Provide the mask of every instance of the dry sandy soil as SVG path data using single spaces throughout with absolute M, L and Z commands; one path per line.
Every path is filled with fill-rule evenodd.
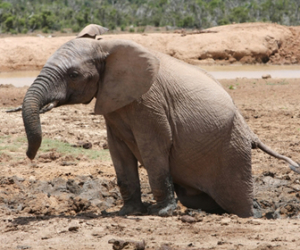
M 288 27 L 275 24 L 261 23 L 247 23 L 245 24 L 237 24 L 217 27 L 202 31 L 187 31 L 182 30 L 169 33 L 116 34 L 106 34 L 102 36 L 105 39 L 125 39 L 135 41 L 149 48 L 160 51 L 192 64 L 200 65 L 215 64 L 253 64 L 257 63 L 280 64 L 300 64 L 300 27 Z M 43 37 L 45 36 L 34 36 L 27 37 L 4 37 L 0 38 L 0 71 L 36 69 L 41 69 L 51 54 L 64 43 L 74 38 L 75 35 L 71 36 Z
M 154 216 L 135 216 L 121 217 L 116 214 L 122 204 L 119 191 L 116 185 L 115 173 L 108 154 L 104 121 L 102 117 L 93 115 L 93 104 L 68 106 L 57 108 L 41 116 L 44 140 L 43 145 L 36 159 L 32 162 L 26 159 L 25 153 L 27 144 L 21 117 L 21 113 L 4 113 L 7 109 L 21 104 L 27 87 L 19 88 L 3 84 L 0 89 L 0 249 L 159 249 L 163 250 L 200 249 L 283 249 L 300 249 L 300 176 L 290 171 L 286 163 L 273 158 L 258 150 L 253 150 L 253 171 L 256 218 L 241 219 L 234 215 L 216 215 L 188 209 L 182 206 L 174 216 L 166 218 Z M 222 84 L 232 97 L 253 130 L 265 143 L 277 151 L 299 161 L 300 116 L 299 79 L 237 79 L 233 80 L 221 80 Z M 7 46 L 11 46 L 10 57 L 4 58 L 1 51 L 1 69 L 29 69 L 40 68 L 46 58 L 59 44 L 41 43 L 41 41 L 65 41 L 71 38 L 36 38 L 32 37 L 20 38 L 3 38 Z M 150 204 L 154 202 L 145 171 L 141 166 L 140 173 L 144 201 Z M 198 36 L 217 35 L 220 33 L 189 35 L 170 34 L 173 43 L 181 39 L 191 39 Z M 268 28 L 277 27 L 291 33 L 295 29 L 269 24 Z M 138 38 L 160 36 L 162 44 L 164 35 L 131 35 Z M 226 28 L 240 29 L 254 26 L 233 25 Z M 294 44 L 298 38 L 294 40 L 282 40 L 280 44 Z M 29 44 L 40 52 L 36 53 L 28 51 Z M 32 57 L 29 61 L 21 61 L 30 53 Z M 273 35 L 274 39 L 283 35 L 283 31 Z M 41 51 L 44 58 L 36 59 Z M 299 47 L 290 53 L 299 53 Z M 263 47 L 259 42 L 252 46 Z M 176 52 L 184 49 L 178 45 Z M 283 60 L 279 50 L 276 54 Z M 18 55 L 11 52 L 20 50 Z M 26 40 L 28 48 L 23 47 Z M 237 42 L 236 48 L 242 45 Z M 233 36 L 234 31 L 227 36 Z M 239 39 L 244 39 L 244 34 Z

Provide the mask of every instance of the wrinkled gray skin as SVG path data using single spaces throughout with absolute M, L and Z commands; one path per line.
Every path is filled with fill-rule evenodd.
M 263 144 L 248 127 L 230 97 L 217 81 L 200 69 L 160 53 L 148 50 L 133 42 L 121 40 L 95 40 L 85 34 L 85 38 L 76 38 L 65 44 L 52 55 L 26 94 L 23 104 L 23 117 L 28 139 L 27 155 L 31 160 L 35 157 L 41 143 L 42 136 L 39 113 L 44 106 L 49 104 L 58 106 L 67 104 L 88 103 L 96 97 L 95 113 L 103 115 L 106 121 L 109 147 L 117 176 L 118 183 L 124 202 L 120 215 L 146 213 L 146 207 L 142 204 L 137 162 L 140 162 L 147 170 L 152 191 L 157 204 L 151 207 L 149 212 L 164 216 L 171 215 L 176 206 L 174 191 L 184 206 L 220 213 L 225 211 L 243 217 L 252 216 L 253 190 L 251 171 L 251 148 L 259 148 L 272 155 L 290 163 L 293 170 L 297 171 L 298 165 L 290 159 L 276 153 Z

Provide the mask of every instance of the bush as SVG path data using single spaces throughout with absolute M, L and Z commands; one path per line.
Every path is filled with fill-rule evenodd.
M 49 28 L 48 27 L 44 27 L 42 30 L 43 33 L 49 33 Z
M 78 24 L 74 24 L 76 25 L 73 25 L 71 29 L 73 30 L 71 31 L 75 33 L 80 31 L 81 29 L 81 28 Z
M 10 30 L 14 28 L 14 24 L 16 17 L 14 16 L 8 16 L 5 21 L 5 23 L 4 21 L 6 28 L 7 26 L 7 30 Z
M 109 30 L 115 30 L 116 28 L 116 24 L 114 23 L 110 23 L 108 26 Z
M 139 33 L 144 33 L 145 31 L 145 27 L 139 27 L 137 31 Z
M 120 29 L 122 30 L 120 31 L 125 31 L 126 27 L 125 25 L 121 25 Z
M 12 34 L 18 34 L 18 32 L 14 29 L 10 29 L 9 33 L 10 32 Z
M 28 29 L 27 28 L 23 28 L 21 32 L 24 34 L 27 34 L 28 33 Z

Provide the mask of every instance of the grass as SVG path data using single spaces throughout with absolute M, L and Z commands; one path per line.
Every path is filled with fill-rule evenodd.
M 55 151 L 64 155 L 71 155 L 75 157 L 84 155 L 90 159 L 99 159 L 103 161 L 109 161 L 111 160 L 110 155 L 108 150 L 104 150 L 104 149 L 100 150 L 86 149 L 78 147 L 74 147 L 67 143 L 66 143 L 56 140 L 46 138 L 42 140 L 42 144 L 40 150 L 42 152 L 48 152 L 53 150 L 53 149 L 57 150 Z
M 24 143 L 22 142 L 20 138 L 16 139 L 12 139 L 12 137 L 10 136 L 1 136 L 0 139 L 0 151 L 12 152 L 16 152 L 20 151 L 20 149 Z M 24 139 L 25 141 L 25 138 Z
M 25 148 L 24 143 L 23 143 L 21 138 L 16 139 L 9 135 L 5 136 L 0 136 L 0 157 L 9 158 L 14 161 L 17 161 L 22 159 L 22 157 L 18 154 L 16 153 L 23 151 L 25 152 Z M 0 161 L 0 165 L 2 165 L 1 159 Z M 26 139 L 24 138 L 23 138 L 24 140 Z
M 108 150 L 101 149 L 101 150 L 88 149 L 73 147 L 70 144 L 56 140 L 44 138 L 40 147 L 39 152 L 47 152 L 55 150 L 57 152 L 63 155 L 71 155 L 75 157 L 81 156 L 85 156 L 89 159 L 98 159 L 104 161 L 111 161 L 110 155 Z M 27 145 L 27 139 L 24 137 L 19 137 L 13 138 L 10 136 L 0 136 L 0 154 L 3 153 L 9 155 L 16 152 L 20 152 L 25 153 Z
M 283 81 L 277 82 L 267 82 L 266 85 L 273 85 L 271 86 L 278 85 L 285 85 L 290 84 L 284 80 Z
M 0 139 L 0 144 L 4 143 L 6 141 L 12 137 L 8 135 L 6 136 L 1 136 Z

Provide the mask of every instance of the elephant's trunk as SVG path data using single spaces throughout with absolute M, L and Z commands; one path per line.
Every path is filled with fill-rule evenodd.
M 27 136 L 28 142 L 28 146 L 26 154 L 31 160 L 34 159 L 42 141 L 42 133 L 39 113 L 42 107 L 54 100 L 49 95 L 55 96 L 51 90 L 50 91 L 49 85 L 46 80 L 39 76 L 31 86 L 28 90 L 23 101 L 22 113 L 25 129 Z

